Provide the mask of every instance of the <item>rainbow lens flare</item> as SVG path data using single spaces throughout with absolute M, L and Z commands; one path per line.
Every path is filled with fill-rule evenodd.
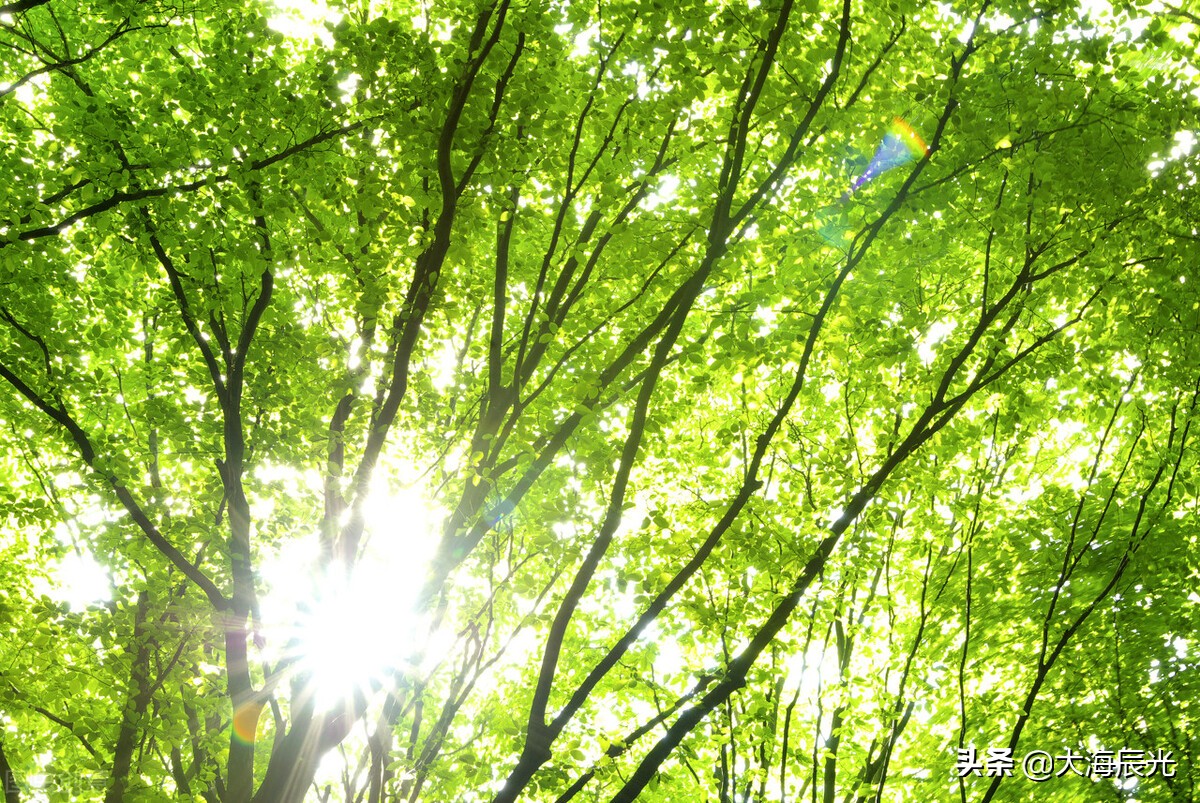
M 249 702 L 238 707 L 234 714 L 232 725 L 235 736 L 243 743 L 251 744 L 255 742 L 259 717 L 264 707 L 262 702 Z
M 844 201 L 862 186 L 882 174 L 896 167 L 928 154 L 928 146 L 916 131 L 900 117 L 895 117 L 889 129 L 878 146 L 872 159 L 865 170 L 842 196 Z

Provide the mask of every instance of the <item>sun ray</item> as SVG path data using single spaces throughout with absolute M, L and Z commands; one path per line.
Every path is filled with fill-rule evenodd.
M 266 650 L 275 661 L 289 665 L 291 677 L 302 682 L 320 710 L 329 710 L 345 701 L 378 689 L 395 671 L 402 671 L 413 654 L 419 619 L 415 606 L 435 541 L 436 513 L 417 491 L 407 490 L 375 492 L 364 506 L 367 533 L 357 559 L 350 568 L 339 561 L 322 562 L 320 547 L 315 535 L 294 541 L 265 563 L 261 573 L 268 590 L 262 602 Z

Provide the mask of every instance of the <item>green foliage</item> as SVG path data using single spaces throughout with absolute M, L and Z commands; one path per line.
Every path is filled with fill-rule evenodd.
M 1168 4 L 697 2 L 252 4 L 23 1 L 0 5 L 0 553 L 0 765 L 7 801 L 663 801 L 1192 800 L 1197 780 L 1197 471 L 1200 305 L 1196 219 L 1200 13 Z M 1172 754 L 1175 776 L 1023 778 L 1021 756 L 1125 749 Z M 956 773 L 959 749 L 1010 748 L 1014 776 Z M 908 127 L 908 155 L 881 166 L 889 137 Z

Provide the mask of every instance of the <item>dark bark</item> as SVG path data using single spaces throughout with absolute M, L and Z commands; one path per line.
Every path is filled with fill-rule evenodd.
M 123 710 L 122 719 L 114 749 L 112 764 L 104 803 L 120 803 L 125 799 L 133 766 L 133 755 L 142 731 L 142 724 L 150 704 L 153 688 L 150 672 L 151 640 L 146 630 L 149 602 L 149 593 L 143 590 L 138 597 L 135 609 L 134 627 L 130 643 L 126 649 L 131 655 L 129 693 Z
M 2 742 L 0 744 L 0 784 L 3 784 L 4 798 L 5 803 L 21 803 L 21 795 L 17 780 L 4 751 Z
M 15 15 L 49 3 L 49 0 L 16 0 L 18 1 L 0 6 L 0 14 L 8 14 Z

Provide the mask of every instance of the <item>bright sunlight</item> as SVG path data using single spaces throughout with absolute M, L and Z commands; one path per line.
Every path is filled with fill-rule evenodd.
M 285 659 L 295 662 L 289 677 L 307 677 L 319 708 L 326 709 L 361 692 L 368 695 L 412 657 L 418 622 L 414 607 L 436 540 L 436 514 L 416 490 L 374 492 L 366 505 L 366 530 L 360 560 L 348 575 L 341 563 L 321 566 L 316 535 L 286 545 L 282 551 L 263 564 L 262 577 L 269 590 L 262 602 L 264 650 L 272 664 Z

